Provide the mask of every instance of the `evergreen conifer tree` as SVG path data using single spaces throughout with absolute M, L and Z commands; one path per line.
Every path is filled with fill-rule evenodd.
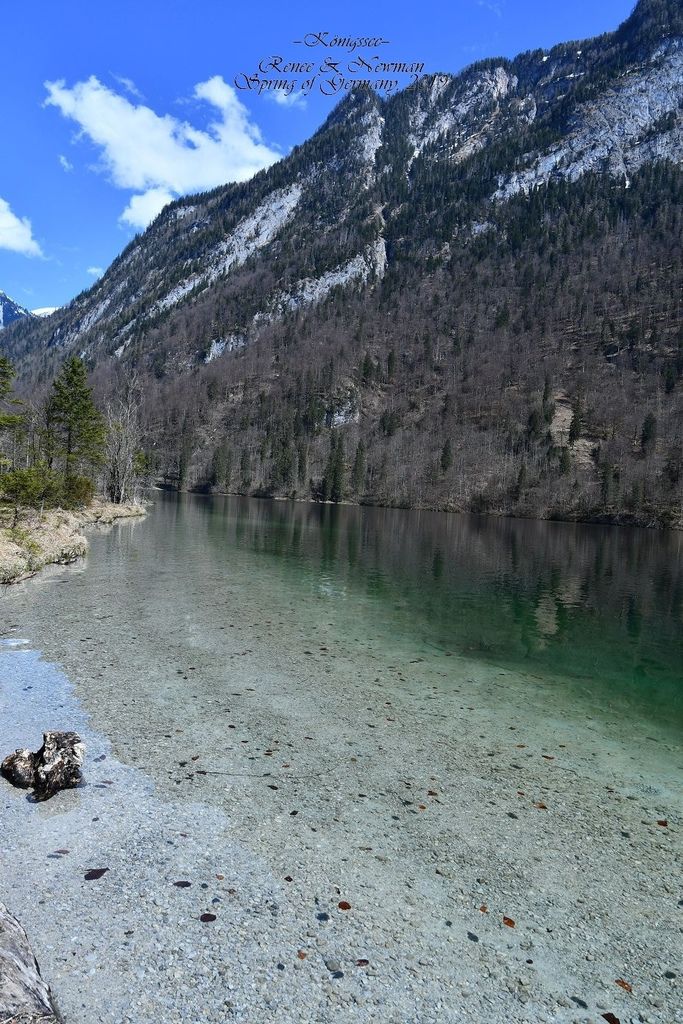
M 644 455 L 650 457 L 654 452 L 656 447 L 657 437 L 657 420 L 653 413 L 648 413 L 644 420 L 641 435 L 641 448 Z
M 11 395 L 13 382 L 15 375 L 15 371 L 10 361 L 5 356 L 0 356 L 0 403 L 8 402 L 12 403 Z M 0 431 L 7 430 L 17 426 L 21 421 L 21 416 L 0 410 Z M 14 400 L 14 404 L 18 404 L 18 400 Z
M 453 464 L 453 456 L 452 445 L 450 439 L 447 439 L 443 447 L 440 460 L 442 474 L 446 474 Z
M 92 389 L 88 386 L 86 367 L 82 360 L 72 356 L 63 366 L 53 385 L 53 391 L 48 401 L 48 420 L 51 437 L 50 450 L 61 463 L 64 491 L 68 502 L 83 490 L 81 483 L 84 477 L 91 482 L 95 466 L 102 461 L 105 442 L 105 430 L 103 417 L 97 409 L 92 397 Z
M 353 491 L 357 494 L 361 493 L 364 487 L 365 482 L 366 464 L 366 457 L 365 446 L 362 440 L 359 440 L 355 455 L 352 473 L 352 485 Z
M 344 445 L 343 438 L 340 434 L 337 439 L 334 456 L 330 492 L 330 500 L 337 503 L 343 500 L 344 492 L 344 473 L 345 469 L 344 460 Z

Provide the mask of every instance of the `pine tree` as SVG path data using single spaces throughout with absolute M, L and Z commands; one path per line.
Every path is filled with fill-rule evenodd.
M 446 474 L 453 464 L 453 456 L 452 445 L 450 439 L 447 439 L 443 447 L 440 460 L 442 474 Z
M 61 497 L 59 482 L 53 473 L 52 474 L 43 461 L 31 467 L 11 470 L 0 477 L 0 492 L 14 506 L 14 515 L 13 526 L 17 525 L 21 508 L 43 508 L 43 506 L 57 503 Z
M 574 404 L 572 419 L 570 425 L 568 439 L 568 443 L 571 448 L 580 437 L 583 425 L 582 420 L 581 408 L 578 401 Z
M 251 484 L 251 458 L 249 449 L 245 447 L 242 450 L 240 460 L 240 482 L 243 489 L 248 490 Z
M 362 440 L 358 442 L 358 444 L 355 455 L 352 473 L 352 486 L 353 490 L 356 494 L 360 494 L 364 489 L 366 469 L 366 455 L 365 446 Z
M 227 442 L 223 441 L 216 448 L 213 455 L 210 481 L 212 486 L 216 487 L 222 490 L 229 490 L 232 474 L 232 450 Z
M 0 356 L 0 402 L 6 400 L 12 389 L 12 384 L 15 374 L 14 368 L 8 359 L 4 356 Z M 8 415 L 4 413 L 0 413 L 0 429 L 4 429 L 7 425 Z
M 53 385 L 53 391 L 48 402 L 48 412 L 47 419 L 51 436 L 49 449 L 57 460 L 61 460 L 63 484 L 67 501 L 77 500 L 81 493 L 85 495 L 87 488 L 82 487 L 83 480 L 92 481 L 94 469 L 103 459 L 105 440 L 105 430 L 103 418 L 93 402 L 92 389 L 88 386 L 86 367 L 82 360 L 72 356 L 63 366 Z
M 641 448 L 643 453 L 646 457 L 652 455 L 655 451 L 657 439 L 657 420 L 653 413 L 648 413 L 643 423 L 641 435 Z
M 520 467 L 517 479 L 514 495 L 517 501 L 522 494 L 527 484 L 528 474 L 526 464 L 522 463 Z
M 297 475 L 299 486 L 305 486 L 308 476 L 308 448 L 305 442 L 300 441 L 297 447 Z
M 274 446 L 272 470 L 272 485 L 275 491 L 282 489 L 286 490 L 290 489 L 294 481 L 294 452 L 289 434 L 284 434 Z
M 330 493 L 330 501 L 337 503 L 343 500 L 344 492 L 344 474 L 345 470 L 344 457 L 344 445 L 343 438 L 340 434 L 337 439 L 334 456 L 331 482 Z
M 15 375 L 15 371 L 10 361 L 5 356 L 0 356 L 0 403 L 20 404 L 18 400 L 10 398 L 12 390 L 12 386 Z M 0 432 L 14 428 L 20 424 L 22 420 L 22 416 L 12 413 L 0 411 Z
M 361 376 L 363 383 L 369 383 L 373 378 L 375 370 L 375 365 L 368 351 L 366 351 L 363 362 L 361 372 Z
M 322 500 L 338 503 L 343 500 L 344 490 L 344 446 L 342 436 L 332 431 L 330 438 L 330 448 L 324 476 L 322 483 Z

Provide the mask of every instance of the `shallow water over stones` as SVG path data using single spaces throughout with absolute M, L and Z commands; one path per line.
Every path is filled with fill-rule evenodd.
M 89 746 L 85 786 L 38 809 L 5 792 L 0 892 L 29 929 L 41 962 L 72 1021 L 169 1020 L 381 1021 L 570 1021 L 615 1016 L 669 1021 L 680 1001 L 674 961 L 678 940 L 682 760 L 680 742 L 681 589 L 680 538 L 637 531 L 467 519 L 440 515 L 158 495 L 148 519 L 93 536 L 87 563 L 46 573 L 0 596 L 0 731 L 4 751 L 35 742 L 45 728 L 76 728 Z M 64 920 L 78 938 L 77 956 L 60 957 Z

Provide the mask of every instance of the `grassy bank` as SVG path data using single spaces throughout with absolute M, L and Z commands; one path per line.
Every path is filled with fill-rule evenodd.
M 71 511 L 52 509 L 40 513 L 34 510 L 26 510 L 14 526 L 14 510 L 0 505 L 0 584 L 15 583 L 32 575 L 48 564 L 66 564 L 86 554 L 88 543 L 82 531 L 86 527 L 94 525 L 108 525 L 120 519 L 139 517 L 145 514 L 144 506 L 136 504 L 114 504 L 96 500 L 87 508 Z

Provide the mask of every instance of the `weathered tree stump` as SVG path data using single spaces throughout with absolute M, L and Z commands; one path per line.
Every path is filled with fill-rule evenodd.
M 62 789 L 75 787 L 82 780 L 81 769 L 84 759 L 85 747 L 77 733 L 71 732 L 48 731 L 43 734 L 43 745 L 35 754 L 26 749 L 19 749 L 4 759 L 0 768 L 4 776 L 15 785 L 24 788 L 33 788 L 36 800 L 46 800 Z
M 44 982 L 24 929 L 0 902 L 0 1021 L 10 1021 L 14 1024 L 60 1024 L 48 985 Z
M 20 788 L 33 788 L 35 773 L 35 755 L 27 749 L 17 749 L 14 754 L 7 756 L 0 766 L 3 775 L 14 785 Z
M 84 761 L 85 747 L 77 733 L 73 732 L 45 732 L 43 738 L 43 745 L 36 755 L 36 766 L 34 788 L 36 799 L 45 801 L 60 790 L 78 785 L 82 779 L 81 770 Z

